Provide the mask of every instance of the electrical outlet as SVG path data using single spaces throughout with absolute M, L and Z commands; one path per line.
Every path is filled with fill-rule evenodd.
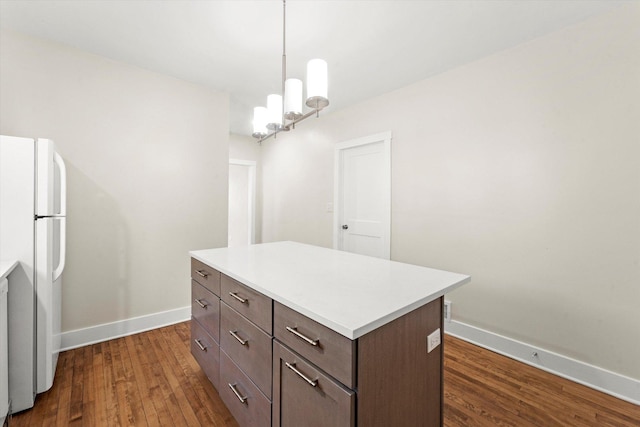
M 445 300 L 444 303 L 444 311 L 443 315 L 444 319 L 446 322 L 450 322 L 451 321 L 451 317 L 452 311 L 451 313 L 452 308 L 452 304 L 451 301 Z
M 441 332 L 440 328 L 439 328 L 427 336 L 427 352 L 429 353 L 441 344 Z

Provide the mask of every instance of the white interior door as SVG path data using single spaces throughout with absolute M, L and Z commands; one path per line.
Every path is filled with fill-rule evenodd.
M 335 206 L 334 219 L 334 247 L 338 249 L 386 259 L 390 259 L 390 193 L 391 189 L 390 154 L 391 133 L 389 132 L 335 144 L 335 179 L 334 202 Z
M 250 161 L 231 159 L 229 163 L 229 195 L 228 236 L 228 247 L 249 245 L 255 243 L 255 177 L 256 161 Z

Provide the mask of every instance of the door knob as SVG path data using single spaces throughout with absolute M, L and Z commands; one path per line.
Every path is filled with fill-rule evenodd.
M 345 230 L 347 230 L 349 228 L 348 225 L 344 224 L 346 225 L 342 225 L 342 229 Z

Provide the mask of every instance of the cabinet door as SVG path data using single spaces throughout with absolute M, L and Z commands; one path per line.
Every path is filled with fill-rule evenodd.
M 221 300 L 262 329 L 270 335 L 272 334 L 272 300 L 268 297 L 223 274 L 221 276 Z
M 195 280 L 214 294 L 220 297 L 220 272 L 208 266 L 195 258 L 191 258 L 191 278 Z
M 220 352 L 220 371 L 221 383 L 218 389 L 221 398 L 240 426 L 245 427 L 271 427 L 271 403 L 267 397 L 263 395 L 255 385 L 229 357 L 222 349 Z
M 273 395 L 273 427 L 353 427 L 355 420 L 355 393 L 329 377 L 313 365 L 278 342 L 274 340 Z
M 275 301 L 274 306 L 274 334 L 275 338 L 349 388 L 355 388 L 355 354 L 355 342 L 295 311 Z
M 216 341 L 220 341 L 219 333 L 220 301 L 218 297 L 202 286 L 197 282 L 192 280 L 192 317 L 197 320 Z
M 219 380 L 220 376 L 219 367 L 220 350 L 218 344 L 195 319 L 191 318 L 191 352 L 204 372 L 217 390 L 219 387 Z
M 271 399 L 272 385 L 272 338 L 224 303 L 221 303 L 221 326 L 222 332 L 220 342 L 221 347 L 230 357 L 247 375 L 267 397 Z

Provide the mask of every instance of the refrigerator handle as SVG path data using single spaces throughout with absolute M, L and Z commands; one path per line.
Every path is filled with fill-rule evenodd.
M 62 157 L 56 152 L 54 152 L 54 163 L 58 166 L 60 174 L 60 212 L 57 214 L 63 217 L 59 218 L 60 224 L 60 235 L 59 242 L 60 246 L 59 251 L 59 263 L 53 273 L 53 281 L 57 280 L 61 275 L 65 267 L 66 255 L 66 217 L 67 183 L 66 168 Z
M 66 214 L 66 210 L 67 188 L 67 182 L 66 169 L 65 164 L 61 156 L 56 152 L 54 152 L 54 163 L 58 166 L 60 174 L 60 212 L 56 214 L 64 216 Z
M 59 251 L 59 264 L 55 269 L 53 273 L 53 281 L 55 281 L 61 276 L 65 266 L 66 256 L 66 217 L 57 218 L 60 222 L 60 231 L 59 242 L 60 246 Z

